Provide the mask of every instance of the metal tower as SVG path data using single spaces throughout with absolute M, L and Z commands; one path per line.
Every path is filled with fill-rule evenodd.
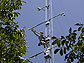
M 50 47 L 46 48 L 46 51 L 47 51 L 51 46 L 52 48 L 50 39 L 53 34 L 53 22 L 49 20 L 49 21 L 45 23 L 45 36 L 49 39 L 49 43 Z M 45 12 L 45 21 L 51 18 L 52 18 L 52 0 L 45 0 L 45 7 L 46 5 Z M 46 52 L 46 56 L 48 53 L 50 56 L 47 60 L 45 57 L 45 63 L 54 63 L 54 60 L 53 49 L 49 50 L 48 52 Z M 52 61 L 51 62 L 51 60 L 52 60 Z
M 56 46 L 52 46 L 51 42 L 52 44 L 51 37 L 53 37 L 53 19 L 56 17 L 64 15 L 65 16 L 64 12 L 61 13 L 53 17 L 52 16 L 52 0 L 45 0 L 45 6 L 41 8 L 40 7 L 36 8 L 39 10 L 37 11 L 45 10 L 45 21 L 38 24 L 34 26 L 27 30 L 30 30 L 37 27 L 37 26 L 41 25 L 45 23 L 45 33 L 46 41 L 50 43 L 48 43 L 49 45 L 49 47 L 46 47 L 45 50 L 42 51 L 30 57 L 30 58 L 34 58 L 34 57 L 39 55 L 43 53 L 44 53 L 45 63 L 54 63 L 54 52 L 53 48 L 57 47 Z

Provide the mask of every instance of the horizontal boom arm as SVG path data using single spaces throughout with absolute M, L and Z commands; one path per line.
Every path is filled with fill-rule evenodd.
M 62 15 L 66 14 L 63 12 L 59 14 L 43 22 L 37 25 L 36 25 L 29 29 L 27 30 L 30 30 L 38 26 L 51 20 L 52 19 L 61 15 Z

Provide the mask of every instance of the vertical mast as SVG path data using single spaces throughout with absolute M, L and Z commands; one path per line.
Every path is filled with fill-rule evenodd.
M 45 0 L 45 8 L 46 6 L 45 11 L 45 21 L 51 18 L 52 18 L 52 0 Z M 53 22 L 51 21 L 52 22 L 49 21 L 45 23 L 45 27 L 46 25 L 45 30 L 45 36 L 47 37 L 49 37 L 53 36 Z M 52 58 L 45 59 L 45 63 L 52 63 L 50 62 L 54 63 L 54 60 L 53 49 L 51 50 L 49 50 L 49 54 L 51 57 Z M 50 47 L 48 48 L 52 47 L 51 42 L 52 41 L 49 41 Z M 47 47 L 46 50 L 48 49 Z M 52 60 L 52 61 L 51 62 L 51 60 Z
M 47 21 L 47 8 L 45 8 L 45 21 Z M 46 33 L 47 29 L 45 26 L 45 36 L 47 36 L 47 31 Z M 47 0 L 45 0 L 45 6 L 47 6 Z
M 45 8 L 46 6 L 45 11 L 45 21 L 49 19 L 50 17 L 50 2 L 49 4 L 50 0 L 45 0 Z M 45 35 L 46 37 L 50 37 L 50 21 L 49 21 L 45 23 Z M 45 57 L 45 63 L 51 63 L 51 58 L 47 58 L 47 60 Z M 51 51 L 49 49 L 48 53 L 48 55 L 52 56 L 51 55 Z M 48 48 L 46 48 L 46 51 L 48 50 Z M 47 56 L 47 52 L 46 52 L 46 56 Z M 49 42 L 49 44 L 50 44 L 50 43 Z
M 51 21 L 51 36 L 53 36 L 53 18 Z M 52 63 L 54 63 L 54 52 L 53 48 L 51 50 L 52 54 L 51 52 L 52 56 Z M 51 19 L 52 17 L 52 0 L 50 1 L 51 3 L 50 2 L 51 13 Z M 51 43 L 51 47 L 53 47 L 53 45 Z M 50 41 L 53 42 L 53 41 L 54 40 Z
M 45 0 L 45 21 L 49 19 L 50 19 L 50 0 Z M 46 23 L 46 27 L 45 34 L 46 36 L 50 36 L 50 21 L 49 21 L 47 22 Z

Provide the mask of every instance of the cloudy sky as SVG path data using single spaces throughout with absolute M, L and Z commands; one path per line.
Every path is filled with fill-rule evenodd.
M 53 7 L 52 11 L 53 9 L 53 16 L 54 16 L 62 12 L 65 12 L 66 16 L 65 17 L 63 16 L 55 17 L 57 18 L 53 19 L 53 20 L 54 25 L 53 23 L 54 30 L 54 36 L 58 37 L 58 38 L 62 35 L 66 36 L 68 33 L 68 31 L 69 27 L 73 27 L 73 29 L 77 27 L 74 26 L 75 23 L 83 23 L 84 25 L 84 6 L 83 8 L 84 4 L 84 0 L 53 0 L 52 3 L 53 3 L 52 7 L 53 5 L 52 9 Z M 24 4 L 24 5 L 20 11 L 21 15 L 21 16 L 18 17 L 17 20 L 18 21 L 21 28 L 25 26 L 25 27 L 30 28 L 33 26 L 38 24 L 44 21 L 45 21 L 45 11 L 40 11 L 40 13 L 37 9 L 38 7 L 42 7 L 45 6 L 45 0 L 24 0 L 28 3 Z M 29 46 L 27 55 L 23 58 L 28 58 L 37 53 L 45 49 L 41 46 L 42 47 L 39 47 L 37 46 L 39 41 L 37 37 L 30 31 L 29 32 L 26 28 L 25 32 L 26 30 L 26 37 L 28 44 L 27 42 L 27 46 Z M 44 55 L 42 54 L 37 57 L 32 59 L 33 62 L 36 63 L 44 63 L 45 59 L 44 61 Z M 64 55 L 63 57 L 58 54 L 54 55 L 55 57 L 55 63 L 65 63 L 64 60 Z M 45 24 L 44 24 L 34 29 L 37 30 L 38 32 L 43 31 L 44 33 L 45 29 L 44 31 L 45 27 Z

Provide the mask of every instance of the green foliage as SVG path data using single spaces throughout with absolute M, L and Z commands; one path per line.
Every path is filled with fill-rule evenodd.
M 60 49 L 57 49 L 53 52 L 56 54 Z
M 73 32 L 72 31 L 72 28 L 70 26 L 69 33 Z
M 65 55 L 65 59 L 63 59 L 67 62 L 65 63 L 70 63 L 74 61 L 75 60 L 77 60 L 77 63 L 83 63 L 84 61 L 84 29 L 83 24 L 80 24 L 78 23 L 74 25 L 78 26 L 78 29 L 77 30 L 73 30 L 73 32 L 71 27 L 70 26 L 69 33 L 68 35 L 64 37 L 65 36 L 61 36 L 60 39 L 59 39 L 55 37 L 54 38 L 54 43 L 53 41 L 52 45 L 56 45 L 59 47 L 55 49 L 57 50 L 54 51 L 55 55 L 58 51 L 61 56 L 64 55 Z
M 14 22 L 16 16 L 17 17 L 21 14 L 19 12 L 15 12 L 20 9 L 21 9 L 22 3 L 23 2 L 25 1 L 19 0 L 0 0 L 0 63 L 26 63 L 30 61 L 27 59 L 21 59 L 22 56 L 25 55 L 26 51 L 27 53 L 26 48 L 27 48 L 26 44 L 25 33 L 24 29 L 19 29 L 19 26 L 17 22 Z

